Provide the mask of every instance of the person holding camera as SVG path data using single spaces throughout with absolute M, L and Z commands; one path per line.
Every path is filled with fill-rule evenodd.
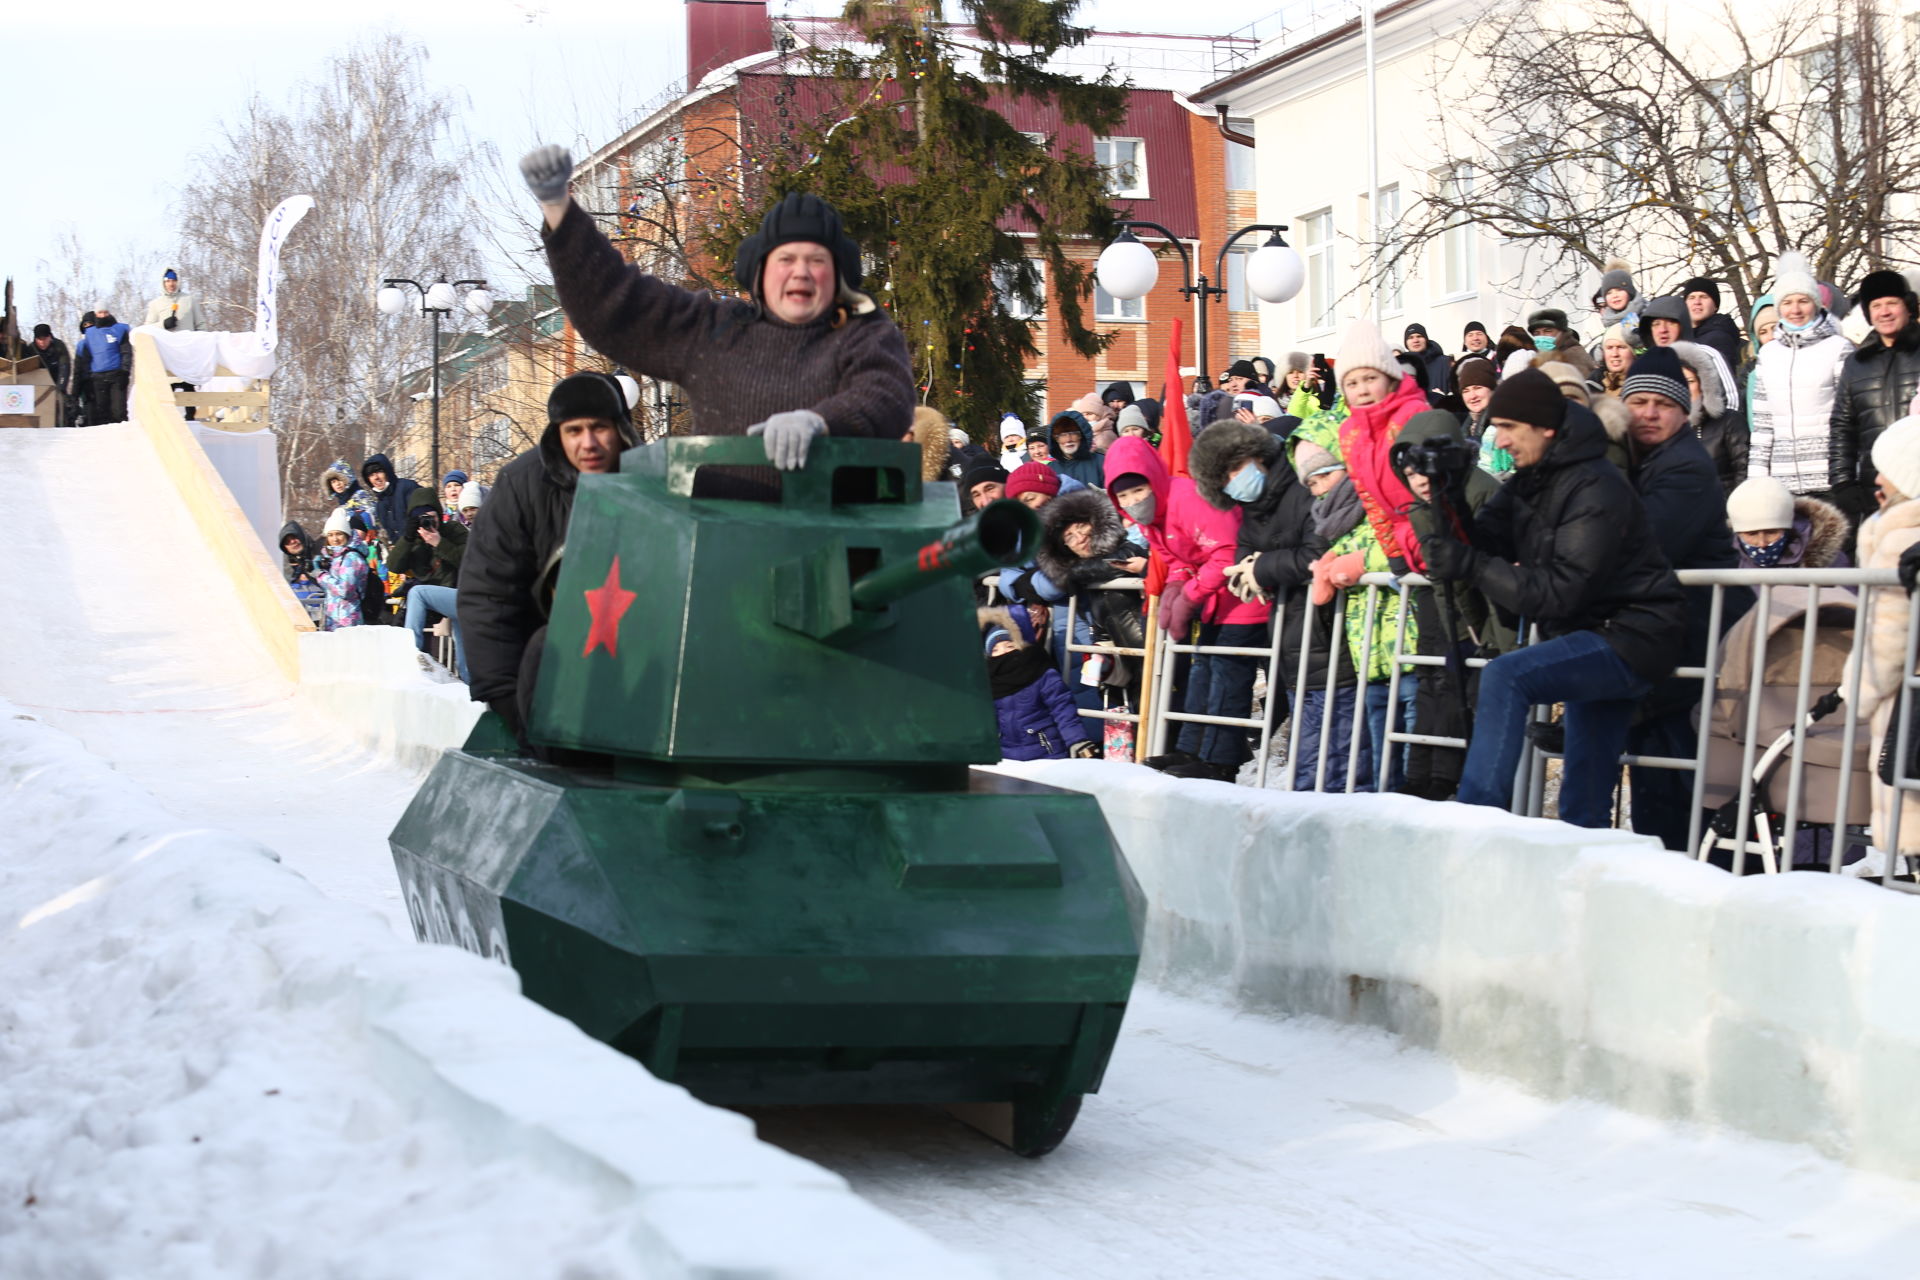
M 1515 458 L 1515 476 L 1449 537 L 1433 537 L 1423 547 L 1433 580 L 1471 585 L 1524 626 L 1538 624 L 1543 640 L 1495 658 L 1481 673 L 1474 725 L 1457 798 L 1464 803 L 1510 808 L 1531 707 L 1565 702 L 1565 751 L 1559 807 L 1562 820 L 1585 828 L 1609 826 L 1619 759 L 1638 701 L 1674 670 L 1686 630 L 1685 599 L 1628 478 L 1606 459 L 1606 432 L 1592 411 L 1564 397 L 1550 376 L 1527 368 L 1500 383 L 1488 410 L 1499 444 Z
M 1427 667 L 1413 695 L 1413 722 L 1424 736 L 1470 738 L 1470 704 L 1479 677 L 1464 665 L 1469 656 L 1491 657 L 1512 647 L 1512 633 L 1499 625 L 1481 593 L 1445 583 L 1435 587 L 1413 587 L 1408 590 L 1416 624 L 1417 653 L 1446 660 L 1445 667 Z M 1477 464 L 1478 448 L 1466 440 L 1459 417 L 1437 408 L 1415 415 L 1404 427 L 1390 457 L 1416 501 L 1408 516 L 1423 547 L 1436 540 L 1456 537 L 1455 512 L 1469 520 L 1501 488 L 1500 482 Z M 1451 798 L 1458 788 L 1465 759 L 1462 749 L 1410 743 L 1402 792 L 1437 801 Z
M 428 613 L 441 615 L 453 622 L 459 675 L 464 683 L 468 674 L 465 649 L 461 641 L 456 584 L 468 537 L 467 528 L 456 518 L 429 507 L 413 510 L 410 527 L 389 558 L 389 569 L 404 574 L 411 580 L 406 592 L 404 620 L 420 652 L 427 650 L 426 631 Z

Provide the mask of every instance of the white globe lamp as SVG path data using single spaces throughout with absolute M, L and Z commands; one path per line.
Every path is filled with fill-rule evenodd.
M 1298 252 L 1286 244 L 1276 230 L 1265 244 L 1248 257 L 1246 277 L 1248 288 L 1260 301 L 1268 303 L 1284 303 L 1294 298 L 1303 286 L 1305 278 L 1305 263 Z
M 387 286 L 380 289 L 376 296 L 377 309 L 382 313 L 388 315 L 399 315 L 407 308 L 407 296 L 401 288 L 393 286 Z
M 429 287 L 426 293 L 426 305 L 430 310 L 449 311 L 454 309 L 457 299 L 452 285 L 444 281 L 439 281 Z
M 1157 281 L 1159 270 L 1156 256 L 1128 230 L 1123 229 L 1119 236 L 1102 251 L 1096 265 L 1096 276 L 1101 288 L 1114 298 L 1123 301 L 1141 298 L 1151 291 Z
M 628 413 L 632 414 L 637 408 L 640 390 L 637 381 L 631 377 L 623 374 L 616 374 L 615 379 L 620 386 L 624 396 Z
M 478 318 L 486 319 L 489 315 L 494 301 L 490 293 L 484 286 L 471 290 L 465 297 L 463 304 L 468 313 Z

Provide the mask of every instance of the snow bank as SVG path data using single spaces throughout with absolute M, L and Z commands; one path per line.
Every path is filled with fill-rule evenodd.
M 363 626 L 332 632 L 310 632 L 299 636 L 299 684 L 302 700 L 340 727 L 359 744 L 425 773 L 443 749 L 463 744 L 484 707 L 472 701 L 466 685 L 448 678 L 434 679 L 424 668 L 410 632 L 401 626 Z
M 1920 1072 L 1920 900 L 1846 878 L 1807 874 L 1737 878 L 1662 850 L 1648 838 L 1403 797 L 1297 795 L 1167 778 L 1144 768 L 1095 761 L 1002 765 L 1009 773 L 1095 794 L 1152 905 L 1142 976 L 1178 987 L 1226 990 L 1245 1005 L 1380 1025 L 1478 1069 L 1502 1073 L 1548 1096 L 1588 1096 L 1668 1120 L 1702 1120 L 1813 1147 L 1862 1167 L 1920 1178 L 1920 1114 L 1908 1102 Z
M 257 845 L 221 832 L 182 828 L 138 788 L 63 735 L 0 704 L 0 1151 L 0 1276 L 23 1278 L 286 1276 L 471 1277 L 973 1277 L 983 1272 L 852 1195 L 839 1177 L 757 1141 L 747 1119 L 702 1105 L 520 997 L 512 972 L 460 951 L 396 940 L 372 915 L 328 900 Z

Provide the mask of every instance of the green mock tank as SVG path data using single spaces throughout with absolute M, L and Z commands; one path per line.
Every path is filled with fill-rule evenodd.
M 1027 507 L 1004 500 L 953 526 L 954 487 L 921 482 L 917 446 L 889 441 L 817 439 L 804 470 L 782 473 L 777 502 L 695 497 L 700 469 L 766 465 L 759 439 L 678 437 L 626 452 L 618 474 L 581 476 L 557 576 L 527 736 L 541 759 L 525 758 L 496 717 L 484 716 L 463 748 L 445 752 L 389 839 L 416 936 L 488 954 L 517 970 L 526 995 L 706 1100 L 722 1104 L 942 1103 L 1024 1155 L 1055 1147 L 1103 1075 L 1135 977 L 1145 905 L 1093 797 L 972 769 L 1001 757 L 968 579 L 1030 556 L 1039 522 Z

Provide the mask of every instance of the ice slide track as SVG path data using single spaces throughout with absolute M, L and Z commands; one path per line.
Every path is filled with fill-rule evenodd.
M 755 1111 L 763 1137 L 839 1172 L 873 1202 L 958 1247 L 992 1257 L 1007 1277 L 1686 1277 L 1789 1275 L 1834 1280 L 1911 1274 L 1920 1238 L 1920 1192 L 1908 1184 L 1845 1170 L 1800 1148 L 1682 1131 L 1596 1105 L 1544 1103 L 1372 1031 L 1251 1016 L 1215 1003 L 1141 989 L 1101 1093 L 1090 1097 L 1067 1144 L 1043 1161 L 1020 1161 L 936 1110 L 812 1108 Z M 144 435 L 129 426 L 71 431 L 0 431 L 0 467 L 12 479 L 0 628 L 0 693 L 82 742 L 196 825 L 228 827 L 263 841 L 331 896 L 374 910 L 402 934 L 407 928 L 385 840 L 419 777 L 359 750 L 299 705 L 284 674 L 257 644 L 238 606 L 222 598 L 214 565 Z

